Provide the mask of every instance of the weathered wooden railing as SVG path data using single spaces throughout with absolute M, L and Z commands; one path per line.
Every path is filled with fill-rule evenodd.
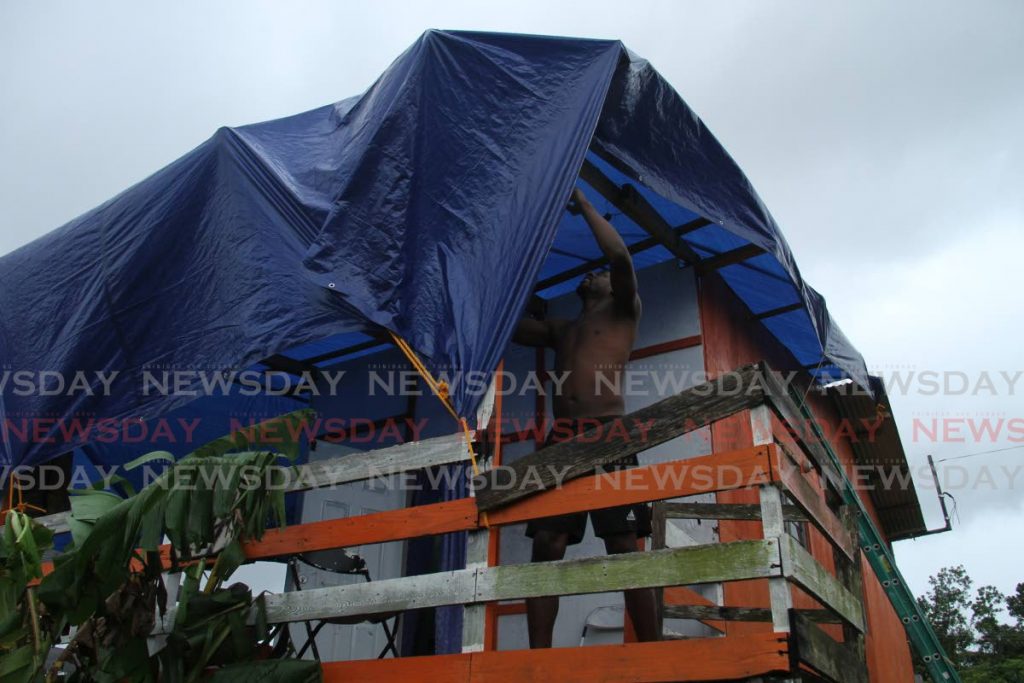
M 637 411 L 623 422 L 631 431 L 627 439 L 589 443 L 587 438 L 555 444 L 478 477 L 472 498 L 275 529 L 243 547 L 248 560 L 266 559 L 315 550 L 366 545 L 459 531 L 471 532 L 466 569 L 273 595 L 266 599 L 266 618 L 273 623 L 360 616 L 447 605 L 465 605 L 463 654 L 324 663 L 326 679 L 390 680 L 403 675 L 421 680 L 504 681 L 534 676 L 557 680 L 609 680 L 656 681 L 732 679 L 792 673 L 808 666 L 827 681 L 867 681 L 863 652 L 864 617 L 859 582 L 859 552 L 847 512 L 828 506 L 825 493 L 841 477 L 816 442 L 787 434 L 788 447 L 779 444 L 772 415 L 784 424 L 797 425 L 799 414 L 778 378 L 764 366 L 750 366 Z M 743 580 L 767 579 L 771 604 L 738 608 L 698 603 L 667 605 L 667 616 L 699 619 L 717 626 L 732 620 L 771 621 L 772 630 L 756 634 L 540 651 L 484 651 L 483 605 L 497 601 Z M 666 516 L 760 519 L 763 538 L 619 555 L 520 565 L 488 566 L 488 530 L 543 517 L 625 504 L 666 500 L 698 494 L 757 488 L 759 505 L 664 504 Z M 594 468 L 747 410 L 754 440 L 745 448 L 596 475 Z M 314 485 L 343 483 L 378 476 L 385 461 L 391 473 L 465 459 L 466 449 L 461 434 L 319 464 Z M 785 530 L 787 520 L 814 524 L 834 546 L 838 579 Z M 792 585 L 811 597 L 821 608 L 794 610 Z M 836 623 L 843 629 L 843 642 L 833 639 L 817 623 Z M 806 476 L 815 469 L 823 484 L 816 488 Z M 162 631 L 174 616 L 171 610 L 156 631 Z M 553 464 L 564 483 L 557 488 Z M 650 426 L 642 435 L 636 425 Z

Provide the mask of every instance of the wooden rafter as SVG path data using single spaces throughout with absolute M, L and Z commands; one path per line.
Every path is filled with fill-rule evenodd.
M 573 278 L 608 265 L 608 259 L 604 256 L 591 260 L 540 281 L 535 285 L 535 291 L 540 291 L 569 280 Z M 686 223 L 671 229 L 676 235 L 681 236 L 710 224 L 709 220 L 702 218 L 697 218 Z M 656 238 L 650 237 L 628 246 L 629 252 L 634 255 L 663 244 Z
M 699 256 L 643 196 L 630 185 L 620 187 L 607 177 L 591 161 L 585 161 L 580 174 L 581 178 L 649 234 L 678 258 L 691 265 L 695 265 L 701 260 Z
M 754 319 L 761 320 L 804 308 L 804 303 L 801 301 L 795 303 L 782 306 L 764 311 L 753 315 Z
M 733 265 L 765 253 L 765 249 L 753 244 L 749 244 L 703 259 L 697 266 L 698 272 L 703 273 L 730 265 Z

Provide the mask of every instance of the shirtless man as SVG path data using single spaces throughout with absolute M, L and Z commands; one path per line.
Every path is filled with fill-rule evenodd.
M 597 422 L 620 418 L 624 413 L 624 401 L 619 391 L 621 374 L 634 345 L 641 307 L 631 255 L 618 233 L 593 207 L 578 187 L 572 196 L 610 265 L 609 271 L 587 274 L 577 289 L 583 309 L 575 320 L 521 320 L 512 339 L 518 344 L 555 349 L 555 372 L 568 374 L 559 393 L 552 400 L 556 428 L 549 434 L 548 443 L 566 439 L 596 426 Z M 592 511 L 590 515 L 597 535 L 602 538 L 609 555 L 637 551 L 637 539 L 650 534 L 650 512 L 646 505 L 627 506 Z M 532 562 L 562 560 L 567 546 L 581 542 L 586 527 L 587 513 L 582 512 L 532 521 L 527 527 L 527 535 L 533 538 Z M 624 591 L 624 602 L 640 641 L 659 640 L 655 593 L 651 588 Z M 531 648 L 550 648 L 559 604 L 559 597 L 545 597 L 526 600 L 529 637 Z M 607 468 L 626 467 L 637 464 L 633 456 Z

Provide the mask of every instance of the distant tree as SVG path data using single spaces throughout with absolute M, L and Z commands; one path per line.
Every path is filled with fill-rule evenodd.
M 930 590 L 918 600 L 943 646 L 965 683 L 1024 683 L 1024 583 L 1017 584 L 1015 593 L 1007 596 L 992 585 L 981 586 L 972 594 L 973 582 L 963 566 L 943 568 L 929 579 Z M 1007 615 L 1014 620 L 1008 624 Z
M 976 654 L 983 655 L 1002 654 L 1005 646 L 1005 632 L 1009 628 L 999 622 L 999 616 L 1002 611 L 1006 597 L 995 586 L 987 585 L 979 588 L 974 599 L 971 604 L 971 624 L 976 634 Z
M 1024 583 L 1018 583 L 1016 586 L 1016 591 L 1014 595 L 1008 596 L 1006 600 L 1007 604 L 1007 609 L 1010 615 L 1016 619 L 1017 626 L 1024 627 Z
M 1014 594 L 1005 597 L 1006 609 L 1010 617 L 1014 618 L 1014 623 L 1009 626 L 1004 626 L 1000 654 L 1007 657 L 1024 658 L 1024 583 L 1017 583 Z M 1024 677 L 1019 680 L 1024 681 Z
M 937 574 L 929 578 L 930 588 L 926 595 L 918 598 L 919 603 L 954 666 L 960 668 L 966 663 L 969 648 L 975 643 L 975 637 L 968 619 L 968 612 L 971 602 L 970 594 L 973 582 L 962 565 L 943 568 Z

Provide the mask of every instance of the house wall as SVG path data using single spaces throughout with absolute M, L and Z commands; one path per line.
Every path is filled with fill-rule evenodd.
M 629 363 L 635 382 L 626 393 L 627 412 L 635 410 L 692 385 L 704 371 L 712 375 L 764 359 L 780 371 L 795 365 L 787 351 L 758 323 L 751 321 L 745 308 L 716 275 L 695 280 L 692 269 L 681 269 L 673 262 L 666 262 L 637 273 L 644 307 L 636 348 L 640 349 L 697 336 L 696 345 L 662 352 Z M 503 395 L 504 433 L 522 432 L 517 441 L 503 445 L 503 459 L 506 464 L 535 450 L 545 437 L 544 419 L 550 418 L 550 398 L 523 383 L 530 373 L 552 367 L 551 354 L 512 344 L 504 356 L 505 370 L 517 379 L 516 387 Z M 873 681 L 913 681 L 911 659 L 901 624 L 868 564 L 864 564 L 864 589 L 868 628 L 866 641 L 868 665 Z M 360 416 L 377 419 L 406 412 L 429 422 L 421 437 L 450 432 L 453 427 L 437 400 L 427 395 L 415 401 L 384 397 L 368 401 L 365 395 L 366 363 L 405 365 L 395 353 L 352 362 L 345 382 L 353 382 L 351 393 L 315 405 L 323 415 Z M 563 597 L 555 632 L 555 646 L 579 646 L 584 624 L 598 616 L 612 616 L 601 629 L 590 629 L 585 645 L 621 642 L 625 636 L 621 621 L 620 593 Z M 642 465 L 748 446 L 752 441 L 748 415 L 739 415 L 642 453 Z M 760 522 L 672 520 L 668 545 L 761 538 Z M 766 581 L 747 581 L 694 587 L 712 601 L 734 606 L 769 606 Z M 497 608 L 497 649 L 516 649 L 528 647 L 523 603 L 504 603 Z M 324 631 L 322 653 L 326 659 L 343 656 L 374 657 L 375 639 L 360 649 L 358 635 L 329 628 Z M 522 524 L 498 529 L 500 564 L 528 563 L 531 548 Z M 406 557 L 404 572 L 437 571 L 437 543 L 403 543 Z M 831 544 L 812 526 L 807 533 L 807 547 L 826 568 L 833 569 Z M 604 554 L 603 545 L 589 526 L 583 543 L 569 549 L 567 557 L 574 558 Z M 573 293 L 549 302 L 550 317 L 574 317 L 580 306 Z M 716 632 L 697 622 L 680 620 L 665 624 L 668 629 L 687 636 L 711 636 Z M 828 402 L 813 395 L 807 398 L 818 419 L 829 424 L 839 419 Z M 403 626 L 403 650 L 407 655 L 423 631 L 411 617 Z M 718 502 L 758 502 L 755 490 L 718 493 Z M 770 624 L 728 622 L 729 635 L 769 630 Z M 847 442 L 832 444 L 848 472 L 853 463 L 853 451 Z M 307 498 L 306 522 L 325 514 L 323 501 Z M 816 607 L 815 602 L 797 590 L 793 603 L 798 607 Z M 418 558 L 427 560 L 431 566 L 414 567 Z M 657 387 L 652 377 L 671 378 Z M 865 501 L 869 514 L 875 514 L 870 500 Z M 439 623 L 427 629 L 449 630 Z M 714 495 L 688 500 L 712 500 Z M 382 566 L 380 575 L 393 575 Z M 344 498 L 344 491 L 332 495 Z M 831 629 L 838 638 L 838 626 Z
M 704 341 L 705 365 L 711 375 L 763 360 L 779 371 L 793 369 L 796 364 L 786 349 L 777 342 L 760 323 L 750 318 L 749 313 L 720 277 L 713 275 L 700 280 L 700 310 Z M 871 681 L 887 682 L 913 681 L 913 668 L 905 630 L 866 560 L 862 564 L 864 580 L 864 596 L 867 618 L 866 653 Z M 712 426 L 712 443 L 716 452 L 749 445 L 752 439 L 748 417 L 744 414 L 721 421 Z M 769 605 L 767 580 L 727 583 L 724 588 L 725 604 L 732 606 L 765 607 Z M 761 523 L 722 520 L 718 531 L 722 542 L 761 537 Z M 812 393 L 806 399 L 817 420 L 826 427 L 826 433 L 834 433 L 839 417 L 827 400 Z M 834 571 L 831 545 L 820 532 L 811 527 L 808 534 L 808 550 L 827 568 Z M 758 503 L 757 491 L 720 492 L 718 499 L 724 503 Z M 840 440 L 831 443 L 849 476 L 854 462 L 853 451 L 848 441 Z M 726 626 L 730 635 L 770 630 L 771 624 L 731 622 Z M 794 590 L 794 606 L 800 608 L 818 607 L 814 601 L 798 590 Z M 863 496 L 865 507 L 877 522 L 877 516 L 870 498 Z M 820 483 L 812 479 L 812 484 L 820 489 Z M 837 626 L 830 631 L 837 636 Z

